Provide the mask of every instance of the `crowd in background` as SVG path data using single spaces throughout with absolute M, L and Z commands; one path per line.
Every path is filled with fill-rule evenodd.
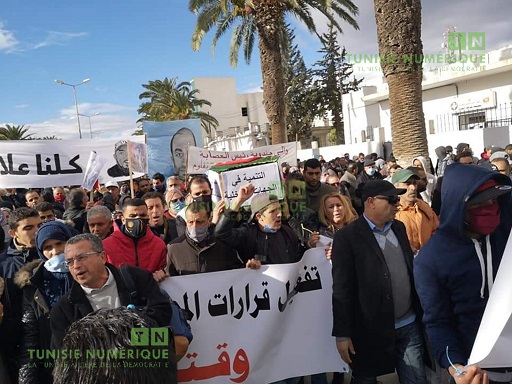
M 285 197 L 282 201 L 270 193 L 256 193 L 252 184 L 242 185 L 234 201 L 213 201 L 211 183 L 206 175 L 189 175 L 186 180 L 158 173 L 135 180 L 132 199 L 129 182 L 108 181 L 93 191 L 64 186 L 40 189 L 9 188 L 0 190 L 0 296 L 0 383 L 52 383 L 52 372 L 28 351 L 65 348 L 76 342 L 77 325 L 90 316 L 101 313 L 100 320 L 110 318 L 105 310 L 117 310 L 136 301 L 143 324 L 169 325 L 171 312 L 169 300 L 156 284 L 174 276 L 245 268 L 258 269 L 261 265 L 299 262 L 306 250 L 316 248 L 322 235 L 332 240 L 324 252 L 333 263 L 333 331 L 340 355 L 351 367 L 353 384 L 376 383 L 376 377 L 397 370 L 401 383 L 440 382 L 441 370 L 448 367 L 458 383 L 484 378 L 478 367 L 467 368 L 465 379 L 455 375 L 466 365 L 510 229 L 510 161 L 512 146 L 486 148 L 478 159 L 468 145 L 460 142 L 455 151 L 449 146 L 437 148 L 435 161 L 419 155 L 404 169 L 390 153 L 385 159 L 374 153 L 350 157 L 349 153 L 327 162 L 322 158 L 280 164 Z M 311 384 L 342 383 L 343 373 L 311 375 Z M 185 354 L 190 340 L 178 333 L 176 340 L 176 361 Z M 72 369 L 54 373 L 57 383 L 78 375 Z M 127 272 L 145 295 L 133 299 Z M 511 382 L 507 373 L 494 372 L 493 381 Z M 276 382 L 280 384 L 298 384 L 304 379 L 297 377 Z M 175 381 L 175 376 L 161 372 L 167 383 Z

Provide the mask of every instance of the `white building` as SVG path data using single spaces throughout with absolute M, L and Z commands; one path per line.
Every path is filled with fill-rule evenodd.
M 192 80 L 193 87 L 200 91 L 198 97 L 210 101 L 212 105 L 203 107 L 202 111 L 209 113 L 219 121 L 219 126 L 208 135 L 203 131 L 205 146 L 218 150 L 226 151 L 248 149 L 260 146 L 267 145 L 267 135 L 269 123 L 263 105 L 263 92 L 259 92 L 243 94 L 237 94 L 235 77 L 199 77 Z
M 464 64 L 458 63 L 424 72 L 423 87 L 423 106 L 430 156 L 435 159 L 434 149 L 441 145 L 451 145 L 455 147 L 460 142 L 469 143 L 477 156 L 483 151 L 484 146 L 494 145 L 503 147 L 512 142 L 511 132 L 512 124 L 512 47 L 508 47 L 485 54 L 485 62 L 474 64 L 470 63 Z M 376 86 L 365 86 L 360 90 L 343 96 L 343 108 L 346 145 L 339 149 L 337 156 L 345 152 L 356 154 L 350 147 L 367 153 L 371 150 L 383 154 L 382 143 L 391 141 L 389 98 L 387 84 Z

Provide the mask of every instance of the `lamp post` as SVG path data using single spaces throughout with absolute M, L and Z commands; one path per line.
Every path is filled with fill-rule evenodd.
M 77 115 L 81 116 L 86 117 L 89 119 L 90 137 L 92 140 L 93 136 L 92 131 L 91 117 L 93 117 L 102 114 L 98 112 L 92 115 L 80 114 Z
M 84 84 L 90 81 L 90 80 L 91 79 L 87 78 L 83 80 L 81 81 L 83 82 L 76 84 L 70 84 L 63 81 L 59 79 L 56 79 L 55 82 L 60 85 L 66 85 L 72 87 L 77 117 L 79 134 L 79 138 L 82 139 L 82 136 L 80 122 L 80 115 L 78 110 L 78 106 L 76 92 L 76 87 L 80 85 Z

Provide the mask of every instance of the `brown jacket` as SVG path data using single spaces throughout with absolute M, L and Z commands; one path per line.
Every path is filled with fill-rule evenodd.
M 430 206 L 419 198 L 414 205 L 410 207 L 399 206 L 398 211 L 395 218 L 403 222 L 406 228 L 407 236 L 413 251 L 418 251 L 421 247 L 425 245 L 439 225 L 439 220 L 437 216 Z

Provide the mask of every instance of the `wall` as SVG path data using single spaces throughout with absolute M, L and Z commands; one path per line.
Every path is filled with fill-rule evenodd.
M 503 147 L 512 142 L 512 126 L 497 127 L 462 131 L 447 132 L 432 134 L 427 134 L 429 154 L 434 164 L 437 158 L 435 152 L 435 147 L 451 145 L 455 153 L 457 144 L 462 142 L 468 143 L 473 150 L 476 157 L 479 157 L 482 152 L 484 147 L 493 145 Z M 328 161 L 337 157 L 342 157 L 345 153 L 349 153 L 351 157 L 357 155 L 361 152 L 367 154 L 374 152 L 383 156 L 383 141 L 381 136 L 378 140 L 371 142 L 317 148 L 317 150 L 312 149 L 298 150 L 298 158 L 303 161 L 321 155 Z M 376 137 L 382 132 L 383 128 L 374 130 Z

